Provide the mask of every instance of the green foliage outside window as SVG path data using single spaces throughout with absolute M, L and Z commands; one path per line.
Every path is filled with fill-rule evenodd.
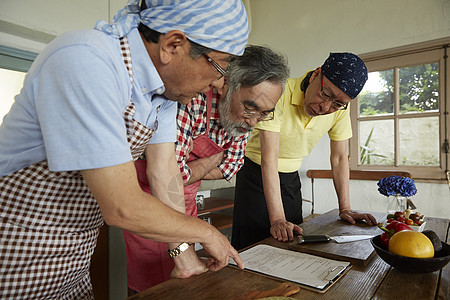
M 399 95 L 400 113 L 434 111 L 439 109 L 438 104 L 439 76 L 438 63 L 427 64 L 409 67 L 399 69 Z M 364 116 L 386 114 L 393 114 L 394 92 L 394 82 L 393 77 L 395 73 L 391 70 L 379 72 L 380 82 L 383 87 L 383 91 L 375 92 L 365 92 L 360 95 L 360 114 Z
M 370 148 L 370 140 L 371 140 L 374 129 L 374 127 L 372 127 L 372 128 L 364 144 L 365 145 L 360 146 L 360 164 L 371 164 L 371 158 L 382 158 L 386 160 L 387 156 L 375 153 L 374 154 L 375 149 Z

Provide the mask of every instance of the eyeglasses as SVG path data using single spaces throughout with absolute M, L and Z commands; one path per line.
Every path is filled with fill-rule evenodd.
M 244 118 L 248 119 L 256 117 L 258 121 L 269 121 L 274 119 L 274 112 L 273 110 L 271 111 L 260 112 L 248 107 L 244 104 L 241 102 L 239 102 L 241 108 L 243 113 Z
M 226 74 L 226 70 L 222 68 L 219 64 L 206 54 L 204 54 L 205 58 L 210 62 L 221 75 L 217 80 L 219 80 Z
M 322 99 L 328 102 L 329 101 L 333 102 L 332 103 L 332 107 L 337 110 L 346 110 L 348 106 L 348 103 L 344 103 L 338 102 L 334 100 L 332 95 L 328 94 L 328 92 L 327 91 L 323 89 L 323 75 L 321 71 L 321 88 L 319 93 Z

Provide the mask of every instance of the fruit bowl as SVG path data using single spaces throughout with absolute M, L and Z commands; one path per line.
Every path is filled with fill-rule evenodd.
M 418 212 L 407 209 L 403 212 L 399 211 L 396 211 L 395 213 L 387 215 L 387 221 L 386 221 L 384 226 L 386 227 L 386 225 L 391 221 L 389 220 L 394 220 L 399 221 L 410 226 L 412 230 L 418 232 L 422 232 L 424 229 L 426 224 L 424 215 Z M 410 222 L 414 224 L 407 223 Z
M 379 256 L 387 263 L 398 270 L 402 272 L 409 273 L 428 273 L 436 271 L 442 268 L 447 265 L 450 260 L 450 246 L 446 243 L 442 242 L 442 249 L 438 252 L 436 252 L 434 258 L 413 258 L 397 255 L 389 252 L 386 246 L 382 243 L 380 239 L 380 235 L 374 237 L 370 240 L 372 245 Z
M 424 230 L 426 223 L 426 221 L 424 221 L 421 225 L 417 226 L 411 225 L 410 226 L 413 231 L 422 232 Z

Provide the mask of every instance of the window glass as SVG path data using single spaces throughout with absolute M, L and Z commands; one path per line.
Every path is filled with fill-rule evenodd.
M 438 109 L 439 84 L 438 63 L 432 63 L 409 67 L 399 69 L 399 88 L 400 112 L 401 114 L 415 112 L 437 111 Z
M 23 85 L 23 83 L 26 73 L 24 72 L 14 71 L 0 68 L 0 94 L 2 95 L 0 98 L 0 124 L 2 123 L 4 115 L 6 115 L 14 101 L 14 97 L 19 93 Z
M 440 163 L 439 154 L 439 117 L 426 117 L 422 118 L 399 119 L 400 152 L 399 159 L 399 165 L 424 166 L 438 166 Z
M 394 162 L 394 124 L 393 120 L 376 120 L 374 121 L 368 121 L 360 122 L 359 126 L 360 148 L 360 164 L 367 165 L 392 165 Z
M 359 97 L 360 109 L 360 117 L 375 115 L 393 114 L 394 108 L 394 93 L 393 70 L 388 70 L 386 71 L 370 72 L 368 79 Z

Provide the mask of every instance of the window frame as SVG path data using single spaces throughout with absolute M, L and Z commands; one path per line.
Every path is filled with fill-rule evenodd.
M 450 55 L 450 38 L 446 38 L 437 40 L 359 55 L 366 64 L 369 72 L 377 71 L 394 70 L 394 80 L 398 82 L 398 68 L 437 62 L 439 63 L 439 112 L 431 112 L 412 114 L 398 114 L 398 106 L 394 102 L 394 115 L 384 116 L 366 116 L 361 118 L 359 115 L 359 97 L 356 98 L 350 107 L 350 114 L 353 130 L 353 136 L 349 142 L 350 170 L 376 170 L 409 171 L 415 179 L 427 181 L 436 181 L 449 180 L 450 173 L 448 169 L 450 166 L 448 150 L 446 150 L 445 142 L 448 148 L 450 121 L 450 117 L 448 112 L 450 107 L 450 84 L 449 59 L 444 57 Z M 439 116 L 440 160 L 439 166 L 375 165 L 359 164 L 360 153 L 359 140 L 359 131 L 360 119 L 367 120 L 379 120 L 394 119 L 394 136 L 399 135 L 398 130 L 399 120 L 404 119 L 411 119 L 426 116 Z M 398 139 L 394 138 L 394 153 L 397 158 L 399 157 L 399 148 Z M 396 86 L 394 92 L 396 98 L 398 98 L 398 86 Z M 398 159 L 394 160 L 398 163 Z
M 28 71 L 36 57 L 37 57 L 37 53 L 32 52 L 0 45 L 0 68 L 23 72 L 28 72 Z

